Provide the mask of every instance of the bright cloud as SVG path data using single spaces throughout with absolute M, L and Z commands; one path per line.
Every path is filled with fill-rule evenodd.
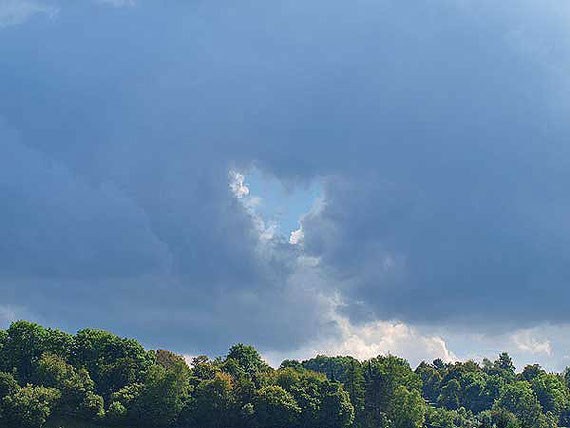
M 549 356 L 552 354 L 552 348 L 551 343 L 548 339 L 537 337 L 535 336 L 536 332 L 531 329 L 519 331 L 512 335 L 512 339 L 517 348 L 522 351 L 533 354 L 545 354 Z
M 245 179 L 244 175 L 235 171 L 230 171 L 230 181 L 229 185 L 235 197 L 242 198 L 249 195 L 250 192 L 248 187 L 245 183 Z
M 359 323 L 351 322 L 349 318 L 342 314 L 343 305 L 340 296 L 327 296 L 321 293 L 320 323 L 329 326 L 329 334 L 322 337 L 302 348 L 281 353 L 265 353 L 266 358 L 274 365 L 278 365 L 280 359 L 295 357 L 299 359 L 307 359 L 319 354 L 332 356 L 341 355 L 351 355 L 358 359 L 363 360 L 386 354 L 405 355 L 413 366 L 424 360 L 429 361 L 438 358 L 448 362 L 452 362 L 457 360 L 455 353 L 449 349 L 444 339 L 440 336 L 423 333 L 418 329 L 401 322 L 381 321 L 374 321 Z M 318 264 L 311 267 L 317 268 Z
M 289 242 L 293 245 L 302 244 L 304 236 L 304 232 L 301 226 L 300 228 L 291 232 Z
M 319 353 L 324 353 L 330 355 L 352 355 L 360 359 L 366 359 L 382 354 L 405 355 L 414 365 L 423 360 L 431 360 L 439 358 L 445 361 L 455 361 L 457 358 L 453 352 L 448 349 L 444 340 L 440 337 L 423 335 L 416 329 L 406 324 L 383 321 L 376 321 L 359 325 L 352 324 L 345 318 L 337 319 L 340 329 L 340 339 L 320 345 L 314 349 Z

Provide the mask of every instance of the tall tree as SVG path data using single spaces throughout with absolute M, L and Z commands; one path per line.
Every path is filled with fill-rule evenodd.
M 227 356 L 227 359 L 235 360 L 237 363 L 247 374 L 252 375 L 259 371 L 268 369 L 268 365 L 263 361 L 258 351 L 254 347 L 240 343 L 231 347 Z
M 391 428 L 420 428 L 424 425 L 426 410 L 426 405 L 419 391 L 415 390 L 409 391 L 405 386 L 401 385 L 394 390 L 394 395 L 390 407 L 388 415 L 389 419 L 392 421 Z
M 60 356 L 48 353 L 44 353 L 36 364 L 34 378 L 34 382 L 41 385 L 57 389 L 61 394 L 60 409 L 63 413 L 70 414 L 82 414 L 84 416 L 90 412 L 94 412 L 93 417 L 102 416 L 102 408 L 92 409 L 93 404 L 103 401 L 96 398 L 94 392 L 95 384 L 91 379 L 88 372 L 84 369 L 77 370 L 69 364 Z
M 189 401 L 183 411 L 182 422 L 194 428 L 221 428 L 234 426 L 239 416 L 239 408 L 234 393 L 233 381 L 230 375 L 218 372 L 212 380 L 204 380 L 197 386 L 193 394 L 192 400 Z
M 279 386 L 267 386 L 260 389 L 255 399 L 254 405 L 255 413 L 255 420 L 258 427 L 263 428 L 281 428 L 296 427 L 301 411 L 301 409 L 291 394 Z
M 7 396 L 2 400 L 2 406 L 3 426 L 7 428 L 41 428 L 48 419 L 56 407 L 61 395 L 57 389 L 29 385 L 22 388 L 18 388 L 14 393 Z
M 536 428 L 544 426 L 544 418 L 542 414 L 542 408 L 529 383 L 525 381 L 517 381 L 505 387 L 501 395 L 495 404 L 495 408 L 500 409 L 504 409 L 514 414 L 521 423 L 522 428 Z
M 73 366 L 86 368 L 96 383 L 97 387 L 97 392 L 107 398 L 114 392 L 130 384 L 143 381 L 147 371 L 154 363 L 155 357 L 154 353 L 146 351 L 138 341 L 131 339 L 124 339 L 106 331 L 89 329 L 85 329 L 78 332 L 75 338 L 75 345 L 72 357 Z

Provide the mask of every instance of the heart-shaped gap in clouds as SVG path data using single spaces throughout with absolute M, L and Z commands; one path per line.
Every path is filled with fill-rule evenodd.
M 322 203 L 323 197 L 322 183 L 318 180 L 307 182 L 300 182 L 284 181 L 271 174 L 254 167 L 242 172 L 233 169 L 229 171 L 229 185 L 233 194 L 246 208 L 255 219 L 262 238 L 269 239 L 276 237 L 285 238 L 293 245 L 302 243 L 303 237 L 302 220 L 303 216 L 315 209 Z

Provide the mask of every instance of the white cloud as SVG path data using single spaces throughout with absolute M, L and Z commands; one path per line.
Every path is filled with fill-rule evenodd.
M 304 232 L 302 226 L 300 228 L 291 232 L 289 240 L 290 244 L 294 245 L 301 244 L 303 243 L 304 237 Z
M 570 325 L 556 325 L 542 324 L 535 327 L 515 330 L 505 333 L 499 331 L 491 332 L 486 332 L 482 329 L 478 331 L 468 330 L 463 327 L 459 328 L 448 327 L 430 329 L 431 334 L 435 334 L 445 338 L 447 344 L 453 349 L 461 350 L 457 355 L 460 360 L 472 359 L 480 362 L 484 358 L 495 359 L 499 353 L 505 351 L 510 354 L 518 370 L 522 370 L 525 365 L 538 363 L 548 370 L 555 371 L 562 371 L 568 362 L 565 356 L 570 345 Z
M 21 24 L 34 15 L 39 14 L 44 14 L 51 18 L 58 14 L 58 8 L 54 6 L 30 0 L 0 0 L 0 28 Z
M 238 198 L 242 198 L 248 196 L 250 192 L 248 186 L 244 183 L 245 179 L 244 175 L 235 171 L 230 171 L 229 173 L 230 177 L 230 181 L 229 186 L 234 196 Z
M 301 349 L 286 353 L 268 353 L 264 356 L 274 365 L 278 365 L 281 359 L 294 357 L 300 359 L 306 359 L 321 354 L 332 356 L 339 355 L 350 355 L 362 361 L 380 355 L 391 354 L 405 357 L 414 366 L 423 360 L 430 361 L 437 358 L 447 361 L 456 361 L 457 357 L 447 346 L 445 342 L 441 337 L 423 335 L 416 329 L 406 324 L 386 321 L 376 321 L 360 325 L 354 325 L 344 318 L 339 321 L 340 334 L 338 338 L 334 338 L 321 342 L 314 343 Z
M 521 330 L 515 333 L 511 336 L 512 340 L 517 348 L 521 351 L 526 352 L 532 354 L 545 354 L 549 356 L 552 355 L 552 347 L 550 342 L 548 339 L 540 338 L 536 338 L 536 332 L 532 329 L 527 329 L 525 330 Z
M 330 355 L 335 354 L 350 354 L 359 359 L 367 359 L 382 354 L 389 353 L 404 356 L 413 364 L 417 364 L 422 360 L 432 360 L 439 357 L 445 361 L 453 361 L 457 359 L 454 353 L 448 349 L 445 342 L 441 337 L 424 335 L 415 328 L 401 322 L 375 321 L 357 325 L 350 322 L 347 318 L 336 313 L 333 317 L 338 325 L 340 332 L 339 338 L 320 345 L 320 351 Z
M 262 241 L 267 241 L 271 240 L 276 237 L 276 234 L 279 228 L 277 223 L 273 222 L 266 224 L 265 222 L 261 221 L 259 224 L 259 236 Z
M 276 367 L 285 358 L 307 359 L 322 354 L 331 356 L 340 355 L 350 355 L 362 361 L 379 355 L 392 354 L 406 358 L 414 366 L 423 360 L 430 361 L 437 358 L 450 362 L 458 360 L 455 353 L 450 350 L 442 337 L 435 335 L 424 334 L 420 330 L 402 322 L 382 321 L 373 321 L 360 324 L 356 324 L 340 313 L 342 303 L 339 297 L 328 297 L 322 296 L 323 307 L 329 307 L 323 315 L 322 324 L 334 325 L 330 334 L 325 339 L 314 342 L 300 349 L 284 353 L 267 353 L 263 355 Z

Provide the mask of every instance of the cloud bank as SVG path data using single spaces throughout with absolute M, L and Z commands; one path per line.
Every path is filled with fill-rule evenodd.
M 162 5 L 138 2 L 135 7 L 106 8 L 93 2 L 48 4 L 59 9 L 57 20 L 30 19 L 49 3 L 1 2 L 0 21 L 11 24 L 0 32 L 0 54 L 8 64 L 0 69 L 0 191 L 5 200 L 0 215 L 0 305 L 20 308 L 35 319 L 72 329 L 86 325 L 104 327 L 189 354 L 222 352 L 234 340 L 253 342 L 267 353 L 319 348 L 367 354 L 388 351 L 454 358 L 459 331 L 500 337 L 542 325 L 565 326 L 570 320 L 567 309 L 570 243 L 568 183 L 570 179 L 568 136 L 568 5 L 555 1 L 438 1 L 412 5 L 391 1 L 243 1 L 238 5 L 229 1 Z M 291 187 L 304 186 L 318 180 L 323 186 L 322 203 L 302 217 L 300 230 L 283 237 L 248 204 L 247 174 L 253 167 Z M 554 341 L 522 335 L 510 342 L 514 352 L 548 356 L 563 364 Z

